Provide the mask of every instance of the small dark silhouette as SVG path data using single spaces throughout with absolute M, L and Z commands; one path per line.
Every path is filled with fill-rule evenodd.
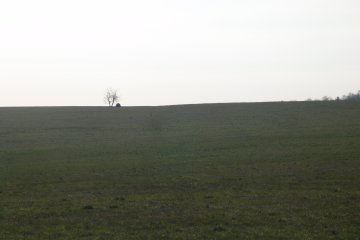
M 214 226 L 214 231 L 217 232 L 223 232 L 227 230 L 223 227 L 221 226 L 216 226 L 215 228 Z
M 122 104 L 118 103 L 117 102 L 116 107 L 121 107 L 121 105 Z
M 87 205 L 82 208 L 85 210 L 92 210 L 95 208 L 91 205 Z

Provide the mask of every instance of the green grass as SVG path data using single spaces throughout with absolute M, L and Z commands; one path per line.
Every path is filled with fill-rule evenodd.
M 292 102 L 285 103 L 218 104 L 158 107 L 103 108 L 99 107 L 18 108 L 0 108 L 0 239 L 171 239 L 360 239 L 360 102 Z

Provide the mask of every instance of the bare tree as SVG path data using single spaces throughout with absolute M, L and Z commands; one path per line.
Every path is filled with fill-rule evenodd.
M 106 93 L 105 92 L 104 101 L 110 106 L 114 106 L 114 104 L 118 102 L 119 98 L 117 90 L 112 89 L 108 89 Z

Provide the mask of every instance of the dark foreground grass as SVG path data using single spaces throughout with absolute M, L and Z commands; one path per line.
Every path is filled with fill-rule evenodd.
M 69 108 L 0 108 L 0 239 L 237 239 L 360 239 L 360 104 L 349 102 L 299 102 L 291 103 L 225 104 L 160 107 L 139 107 L 116 109 L 91 107 Z

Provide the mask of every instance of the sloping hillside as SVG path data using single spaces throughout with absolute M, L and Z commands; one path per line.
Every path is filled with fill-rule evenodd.
M 212 104 L 156 107 L 130 107 L 120 108 L 92 107 L 13 108 L 0 108 L 0 239 L 223 239 L 358 239 L 360 235 L 360 102 L 290 102 L 285 103 Z

